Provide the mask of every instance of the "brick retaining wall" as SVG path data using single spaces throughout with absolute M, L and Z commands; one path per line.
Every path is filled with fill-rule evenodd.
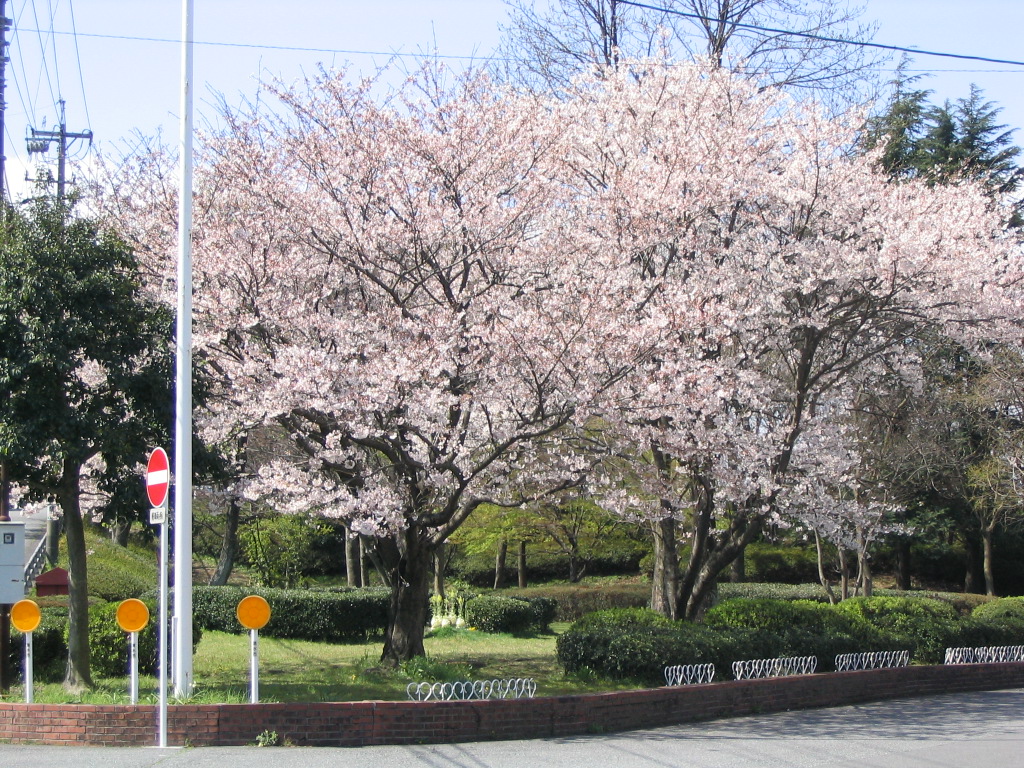
M 174 745 L 212 746 L 252 744 L 262 731 L 273 731 L 295 745 L 352 746 L 539 738 L 671 725 L 723 717 L 848 704 L 894 698 L 1024 687 L 1024 663 L 924 666 L 715 683 L 706 685 L 531 699 L 454 702 L 369 702 L 191 705 L 169 706 L 168 744 Z M 157 707 L 120 705 L 55 705 L 0 703 L 0 738 L 5 741 L 124 746 L 150 746 L 156 743 Z

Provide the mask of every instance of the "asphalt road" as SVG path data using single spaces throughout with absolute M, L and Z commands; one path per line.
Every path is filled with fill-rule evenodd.
M 892 701 L 847 707 L 722 720 L 709 723 L 608 735 L 526 741 L 402 747 L 330 748 L 272 748 L 238 747 L 166 749 L 0 745 L 0 765 L 4 768 L 243 768 L 322 768 L 338 766 L 349 768 L 583 768 L 816 768 L 845 766 L 865 768 L 1018 768 L 1024 764 L 1024 689 Z

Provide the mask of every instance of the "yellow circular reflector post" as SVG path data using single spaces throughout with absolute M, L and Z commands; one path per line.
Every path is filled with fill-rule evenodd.
M 39 606 L 32 600 L 25 599 L 19 601 L 12 606 L 10 614 L 10 618 L 13 625 L 20 631 L 24 633 L 30 633 L 37 629 L 41 620 L 41 612 Z
M 129 634 L 129 691 L 131 704 L 137 704 L 139 687 L 138 680 L 138 632 L 145 628 L 149 621 L 150 616 L 148 608 L 142 601 L 134 598 L 129 598 L 119 604 L 116 614 L 116 620 L 121 629 Z
M 240 623 L 246 628 L 252 630 L 262 629 L 269 621 L 271 614 L 271 610 L 268 603 L 262 596 L 251 595 L 242 599 L 238 604 L 236 610 L 236 615 Z
M 131 598 L 123 601 L 119 604 L 116 615 L 117 622 L 123 631 L 132 633 L 141 631 L 148 623 L 150 616 L 148 608 L 141 600 Z
M 10 614 L 11 623 L 24 634 L 24 664 L 25 702 L 30 704 L 34 702 L 33 649 L 33 631 L 39 627 L 41 619 L 40 607 L 32 600 L 25 599 L 17 602 L 11 607 Z
M 250 630 L 250 703 L 259 703 L 259 673 L 258 630 L 262 628 L 269 622 L 271 611 L 269 604 L 262 596 L 251 595 L 242 599 L 238 604 L 236 610 L 236 615 L 240 623 Z

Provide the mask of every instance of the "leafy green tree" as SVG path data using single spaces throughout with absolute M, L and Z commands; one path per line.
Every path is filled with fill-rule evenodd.
M 171 418 L 171 313 L 143 297 L 135 256 L 123 241 L 91 220 L 73 216 L 73 203 L 41 198 L 25 210 L 7 210 L 0 232 L 0 401 L 0 451 L 11 479 L 27 487 L 32 498 L 56 500 L 62 509 L 69 562 L 69 655 L 65 686 L 76 689 L 91 685 L 88 638 L 88 589 L 83 517 L 101 511 L 83 508 L 83 483 L 92 483 L 108 489 L 122 484 L 126 468 L 135 466 L 154 444 L 166 442 Z

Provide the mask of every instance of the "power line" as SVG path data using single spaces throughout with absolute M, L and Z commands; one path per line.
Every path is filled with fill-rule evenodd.
M 832 43 L 871 48 L 922 55 L 1018 66 L 1024 67 L 1024 61 L 1000 59 L 979 56 L 932 51 L 928 50 L 832 37 L 809 32 L 802 32 L 735 22 L 725 19 L 653 6 L 629 0 L 618 0 L 621 4 L 661 13 L 710 22 L 728 23 L 737 28 L 803 38 Z
M 216 47 L 367 56 L 387 56 L 399 58 L 427 58 L 494 62 L 501 63 L 514 63 L 515 59 L 504 57 L 431 53 L 406 53 L 395 51 L 383 51 L 233 42 L 206 40 L 195 40 L 194 45 L 208 47 Z M 769 33 L 792 36 L 845 45 L 865 47 L 912 54 L 1024 67 L 1024 61 L 1002 59 L 853 40 L 797 31 L 751 24 L 735 23 L 736 27 Z M 147 36 L 119 35 L 74 31 L 47 30 L 50 35 L 73 35 L 77 37 L 181 45 L 178 39 Z M 618 0 L 624 5 L 710 22 L 729 21 L 693 13 L 661 8 L 628 0 Z M 1019 72 L 1022 70 L 966 70 L 950 69 L 926 71 L 963 72 Z M 25 29 L 30 32 L 39 30 Z
M 80 52 L 78 42 L 77 26 L 75 16 L 73 4 L 73 0 L 68 0 L 68 4 L 72 27 L 72 32 L 75 48 L 75 53 L 84 109 L 86 118 L 86 123 L 91 126 L 91 118 L 89 112 Z
M 515 59 L 473 55 L 450 55 L 435 53 L 412 54 L 393 51 L 374 51 L 265 44 L 194 40 L 193 44 L 197 46 L 287 51 L 294 52 L 325 53 L 335 54 L 385 56 L 403 58 L 408 57 L 502 62 L 513 63 Z M 54 30 L 54 35 L 66 35 L 75 34 L 79 37 L 130 41 L 137 42 L 150 42 L 181 45 L 181 41 L 177 39 L 142 36 L 102 34 L 101 33 L 69 32 Z

